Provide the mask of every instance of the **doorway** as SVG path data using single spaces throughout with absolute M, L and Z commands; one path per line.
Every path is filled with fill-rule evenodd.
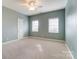
M 23 18 L 19 17 L 18 18 L 18 39 L 23 39 L 24 33 L 23 21 Z

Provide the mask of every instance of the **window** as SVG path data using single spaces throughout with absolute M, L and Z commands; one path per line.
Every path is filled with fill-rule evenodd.
M 38 27 L 39 23 L 38 25 L 38 20 L 33 20 L 32 23 L 32 32 L 38 32 Z
M 49 19 L 49 26 L 48 24 L 49 27 L 48 32 L 51 33 L 58 33 L 59 31 L 59 19 L 57 18 L 52 18 L 54 19 Z

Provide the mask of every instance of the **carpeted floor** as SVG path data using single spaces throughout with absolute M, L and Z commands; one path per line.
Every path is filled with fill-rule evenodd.
M 35 38 L 28 38 L 20 40 L 19 40 L 9 43 L 3 44 L 2 49 L 2 59 L 71 59 L 70 55 L 66 47 L 64 42 L 52 41 L 43 40 L 39 40 L 39 38 L 33 39 Z

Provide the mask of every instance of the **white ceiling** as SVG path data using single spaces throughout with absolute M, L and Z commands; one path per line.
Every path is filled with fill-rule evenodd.
M 41 0 L 42 2 L 41 6 L 43 6 L 39 8 L 34 11 L 30 11 L 25 7 L 21 5 L 20 5 L 19 1 L 21 0 L 3 0 L 2 5 L 6 7 L 14 10 L 23 14 L 28 15 L 33 15 L 47 12 L 61 9 L 65 8 L 67 1 L 68 0 Z

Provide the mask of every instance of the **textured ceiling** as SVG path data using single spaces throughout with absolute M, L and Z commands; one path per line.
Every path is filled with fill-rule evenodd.
M 26 7 L 21 5 L 20 2 L 20 0 L 3 0 L 2 3 L 2 5 L 6 7 L 21 13 L 27 15 L 33 15 L 47 12 L 61 9 L 65 8 L 67 1 L 68 0 L 41 0 L 42 4 L 41 2 L 41 7 L 40 7 L 33 11 L 29 11 Z

